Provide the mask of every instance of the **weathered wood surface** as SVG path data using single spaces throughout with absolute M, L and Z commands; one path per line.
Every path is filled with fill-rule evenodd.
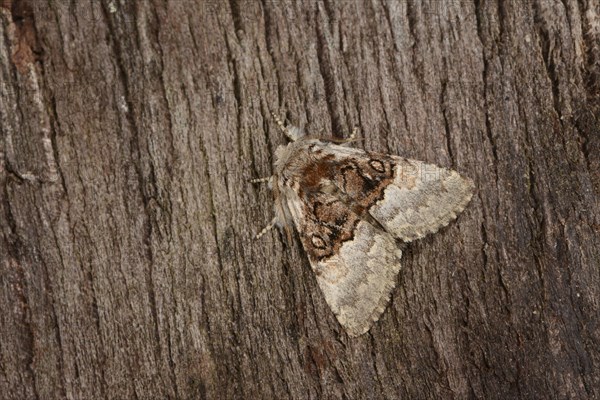
M 403 398 L 600 398 L 600 165 L 599 160 L 600 4 L 598 0 L 498 0 L 316 1 L 98 1 L 2 0 L 0 46 L 0 392 L 5 399 L 304 398 L 392 399 Z M 340 136 L 359 124 L 365 149 L 397 154 L 453 168 L 475 180 L 478 193 L 458 221 L 435 235 L 409 246 L 390 306 L 369 334 L 349 340 L 325 302 L 296 237 L 291 244 L 276 230 L 257 242 L 252 237 L 273 217 L 269 190 L 247 184 L 249 178 L 270 175 L 274 148 L 285 141 L 268 112 L 287 112 L 290 120 L 314 134 Z

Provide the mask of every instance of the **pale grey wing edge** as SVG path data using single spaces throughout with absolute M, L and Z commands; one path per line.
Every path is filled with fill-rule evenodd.
M 318 282 L 326 301 L 336 316 L 338 321 L 350 336 L 355 337 L 368 331 L 374 322 L 378 320 L 388 304 L 391 293 L 396 284 L 397 276 L 401 266 L 400 259 L 402 254 L 394 238 L 387 232 L 383 231 L 364 220 L 360 220 L 356 226 L 353 239 L 344 242 L 341 246 L 338 253 L 318 261 L 311 261 L 311 265 L 317 277 Z M 301 226 L 298 219 L 303 218 L 303 209 L 299 200 L 289 199 L 288 205 L 297 226 Z M 307 232 L 299 232 L 301 236 Z
M 391 156 L 396 161 L 394 181 L 386 187 L 383 197 L 369 208 L 369 213 L 389 232 L 397 238 L 406 242 L 421 238 L 427 234 L 434 233 L 454 220 L 464 209 L 471 199 L 474 189 L 473 182 L 454 171 L 418 161 Z
M 339 253 L 325 260 L 320 261 L 316 267 L 322 272 L 316 276 L 327 301 L 340 323 L 346 330 L 350 336 L 358 336 L 368 331 L 374 322 L 378 320 L 388 304 L 392 290 L 396 287 L 397 276 L 401 266 L 400 259 L 402 254 L 395 241 L 389 233 L 379 230 L 362 219 L 356 227 L 354 239 L 346 242 L 342 246 Z

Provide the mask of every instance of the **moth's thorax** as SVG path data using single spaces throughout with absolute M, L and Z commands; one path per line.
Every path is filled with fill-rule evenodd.
M 327 157 L 322 150 L 327 144 L 316 139 L 302 138 L 294 142 L 290 143 L 286 146 L 279 146 L 276 150 L 275 173 L 280 179 L 287 180 L 296 180 L 304 176 L 307 178 L 315 177 L 310 174 L 316 169 L 323 168 L 323 164 L 322 160 Z M 312 176 L 306 176 L 307 174 Z
M 329 145 L 316 139 L 301 138 L 284 146 L 276 148 L 273 179 L 273 187 L 275 212 L 277 220 L 281 225 L 293 224 L 292 211 L 289 204 L 299 204 L 306 200 L 306 196 L 310 193 L 321 191 L 327 186 L 328 178 L 331 173 L 331 167 L 327 160 L 334 156 L 323 150 Z

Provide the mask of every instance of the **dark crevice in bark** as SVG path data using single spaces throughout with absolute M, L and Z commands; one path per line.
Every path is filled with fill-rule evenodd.
M 270 56 L 273 66 L 276 62 L 273 62 L 272 55 L 275 50 L 271 38 L 272 36 L 275 43 L 280 43 L 281 39 L 277 30 L 277 25 L 272 23 L 271 10 L 271 4 L 267 3 L 268 0 L 260 0 L 260 4 L 262 13 L 264 28 L 264 39 L 266 46 L 266 55 Z M 274 34 L 277 34 L 276 38 Z
M 577 132 L 581 140 L 581 147 L 596 193 L 600 195 L 600 162 L 597 157 L 592 156 L 600 153 L 600 131 L 598 127 L 600 116 L 600 35 L 596 28 L 599 21 L 588 18 L 598 13 L 588 13 L 588 7 L 592 7 L 592 3 L 579 1 L 577 5 L 581 19 L 583 42 L 583 65 L 579 66 L 582 74 L 584 90 L 586 95 L 586 99 L 577 99 L 574 118 Z
M 232 74 L 233 80 L 234 96 L 236 100 L 236 115 L 237 119 L 236 128 L 238 138 L 242 136 L 242 128 L 243 124 L 242 111 L 241 111 L 245 105 L 243 102 L 243 92 L 240 81 L 238 60 L 233 60 L 233 69 Z M 227 174 L 224 174 L 224 179 L 227 180 Z M 228 187 L 227 182 L 225 187 Z
M 326 102 L 328 109 L 328 113 L 331 119 L 331 130 L 332 134 L 342 131 L 340 117 L 337 112 L 338 106 L 338 102 L 337 93 L 335 89 L 336 77 L 333 70 L 330 51 L 326 37 L 327 33 L 325 33 L 323 24 L 326 21 L 321 21 L 321 17 L 322 13 L 319 6 L 315 14 L 315 19 L 317 39 L 317 55 L 319 67 L 319 71 L 323 80 L 326 98 Z
M 40 45 L 35 21 L 35 17 L 32 0 L 13 0 L 10 5 L 11 18 L 15 28 L 14 35 L 15 41 L 13 44 L 12 60 L 19 71 L 23 73 L 33 64 L 35 65 L 41 61 L 43 56 L 43 49 Z
M 451 140 L 451 130 L 447 114 L 447 105 L 446 101 L 447 93 L 447 82 L 445 79 L 441 82 L 442 86 L 440 93 L 440 104 L 442 108 L 442 114 L 444 125 L 446 146 L 450 162 L 451 167 L 454 167 L 455 163 Z
M 598 20 L 593 18 L 598 16 L 598 9 L 591 12 L 587 8 L 592 8 L 594 3 L 590 1 L 585 1 L 579 0 L 577 4 L 579 12 L 582 17 L 582 29 L 584 57 L 583 75 L 587 97 L 586 101 L 590 102 L 597 115 L 600 109 L 600 33 L 598 30 Z
M 294 275 L 289 262 L 290 257 L 287 256 L 282 258 L 282 262 L 281 267 L 282 275 L 286 278 L 281 280 L 280 286 L 283 293 L 286 294 L 285 299 L 287 304 L 286 309 L 289 310 L 297 310 L 300 305 L 296 302 L 297 294 L 301 288 L 300 288 L 295 285 Z M 292 341 L 297 342 L 301 336 L 301 326 L 298 320 L 298 313 L 294 313 L 295 317 L 289 318 L 291 326 L 288 326 L 286 330 L 293 336 Z M 281 239 L 281 235 L 277 236 Z
M 498 172 L 498 167 L 499 161 L 496 141 L 492 135 L 493 130 L 491 124 L 489 111 L 491 106 L 488 97 L 488 92 L 491 90 L 490 87 L 489 77 L 491 73 L 489 63 L 494 54 L 488 54 L 485 37 L 487 36 L 487 32 L 484 32 L 482 24 L 485 19 L 484 12 L 482 5 L 481 0 L 475 0 L 477 31 L 478 36 L 482 49 L 482 58 L 483 70 L 482 79 L 483 85 L 482 96 L 484 100 L 485 118 L 485 134 L 490 144 L 494 161 L 493 166 L 496 186 L 497 186 L 499 177 Z
M 338 7 L 334 7 L 335 3 L 327 0 L 322 0 L 323 7 L 317 7 L 320 9 L 324 9 L 327 18 L 327 24 L 326 29 L 331 33 L 335 32 L 333 31 L 340 25 L 336 24 L 338 19 L 336 18 L 337 14 L 336 9 L 337 11 Z M 339 49 L 341 48 L 340 43 L 337 43 Z M 333 36 L 335 37 L 335 33 Z
M 237 52 L 231 47 L 230 42 L 226 39 L 227 50 L 227 54 L 229 61 L 232 78 L 233 88 L 233 92 L 236 104 L 236 130 L 238 139 L 242 136 L 243 117 L 241 109 L 245 106 L 243 99 L 244 99 L 244 92 L 241 83 L 240 61 L 237 58 Z M 227 174 L 224 174 L 224 179 L 227 180 Z M 227 182 L 224 186 L 228 187 Z M 220 117 L 217 113 L 217 119 Z
M 382 112 L 383 116 L 383 120 L 385 121 L 385 132 L 380 133 L 380 137 L 382 137 L 385 143 L 385 152 L 389 154 L 393 154 L 397 151 L 391 148 L 388 137 L 390 135 L 387 133 L 391 132 L 391 123 L 387 111 L 383 97 L 383 94 L 379 86 L 378 91 L 380 99 Z
M 229 0 L 229 4 L 231 12 L 232 20 L 234 29 L 234 33 L 236 37 L 239 43 L 241 39 L 238 32 L 243 31 L 243 18 L 242 14 L 241 5 L 239 1 L 233 0 Z
M 483 264 L 482 268 L 484 272 L 485 271 L 489 270 L 490 266 L 490 265 L 487 254 L 487 247 L 491 247 L 489 242 L 488 239 L 487 231 L 484 223 L 482 223 L 480 227 L 482 240 L 481 252 L 482 256 Z M 479 202 L 481 203 L 481 198 L 479 198 Z
M 413 76 L 417 79 L 414 83 L 416 87 L 419 87 L 424 94 L 426 85 L 424 75 L 424 69 L 422 65 L 422 59 L 419 58 L 418 54 L 420 50 L 420 38 L 417 29 L 419 25 L 419 19 L 417 15 L 416 7 L 413 3 L 413 0 L 407 0 L 406 6 L 408 29 L 412 38 L 411 55 L 411 61 Z
M 57 109 L 56 100 L 54 93 L 49 93 L 49 104 L 48 108 L 50 109 L 49 114 L 50 136 L 50 140 L 54 156 L 56 171 L 60 180 L 61 189 L 63 194 L 64 198 L 68 198 L 68 194 L 67 187 L 60 162 L 61 158 L 60 157 L 57 141 L 58 132 L 62 131 L 60 125 L 60 121 L 58 115 Z
M 10 181 L 12 180 L 10 175 L 0 176 L 0 188 L 2 191 L 0 210 L 3 215 L 3 219 L 8 227 L 3 229 L 3 237 L 9 254 L 2 257 L 2 268 L 13 268 L 16 276 L 18 280 L 18 284 L 13 286 L 12 293 L 17 294 L 17 299 L 14 300 L 14 309 L 11 314 L 15 316 L 20 309 L 19 316 L 22 317 L 18 322 L 25 328 L 21 330 L 21 339 L 28 345 L 23 349 L 25 353 L 20 361 L 25 365 L 28 380 L 27 384 L 33 383 L 32 389 L 36 399 L 40 398 L 39 397 L 36 372 L 33 367 L 35 358 L 35 329 L 32 324 L 32 318 L 28 295 L 31 289 L 28 285 L 28 280 L 22 264 L 28 264 L 29 256 L 28 251 L 19 235 L 19 230 L 17 220 L 13 214 L 11 208 L 9 189 Z M 3 276 L 5 271 L 0 270 Z
M 384 2 L 380 5 L 383 8 L 386 21 L 388 25 L 389 34 L 394 45 L 394 51 L 398 52 L 400 51 L 395 35 L 394 26 L 391 17 L 389 8 L 390 4 L 389 2 Z M 409 127 L 407 111 L 405 105 L 408 100 L 404 94 L 403 88 L 401 85 L 398 87 L 400 99 L 406 100 L 405 102 L 401 100 L 399 104 L 405 131 L 408 131 Z M 398 64 L 398 57 L 392 57 L 392 65 L 394 76 L 402 76 L 401 69 Z M 398 150 L 394 149 L 391 149 L 389 145 L 388 135 L 385 136 L 386 142 L 386 148 L 389 152 L 394 153 Z M 387 126 L 391 128 L 391 122 L 387 114 L 387 110 L 383 106 Z M 377 57 L 378 69 L 380 69 L 380 61 Z M 381 88 L 380 88 L 380 96 L 382 99 Z M 407 18 L 409 22 L 411 21 Z
M 511 33 L 507 31 L 507 25 L 511 21 L 508 21 L 509 15 L 507 9 L 507 3 L 502 0 L 495 0 L 496 9 L 496 13 L 499 31 L 498 36 L 499 45 L 506 46 L 507 35 Z
M 377 365 L 378 364 L 377 345 L 372 334 L 368 333 L 368 337 L 371 344 L 371 368 L 373 369 L 375 377 L 380 394 L 385 393 L 385 384 L 381 377 L 381 373 Z
M 561 98 L 559 86 L 559 77 L 560 75 L 558 70 L 559 66 L 555 63 L 555 56 L 554 52 L 561 48 L 560 43 L 559 35 L 551 33 L 537 2 L 533 2 L 534 23 L 535 29 L 540 39 L 542 55 L 546 72 L 551 85 L 552 99 L 555 111 L 560 121 L 562 117 L 560 102 Z
M 591 109 L 587 108 L 586 103 L 577 101 L 581 107 L 576 107 L 574 122 L 575 127 L 580 140 L 580 146 L 595 192 L 600 195 L 600 161 L 596 155 L 600 153 L 600 131 L 597 126 L 600 120 L 600 113 L 596 117 Z
M 98 305 L 98 298 L 94 283 L 95 281 L 94 272 L 92 268 L 92 264 L 93 260 L 82 260 L 80 254 L 78 254 L 78 261 L 81 266 L 82 274 L 88 279 L 84 283 L 89 285 L 89 289 L 91 293 L 91 297 L 92 317 L 94 321 L 101 347 L 104 348 L 105 342 L 101 335 L 102 327 Z M 100 369 L 101 392 L 104 397 L 107 391 L 108 383 L 106 379 L 106 372 L 105 354 L 100 354 L 98 362 Z M 78 224 L 72 220 L 71 207 L 66 214 L 70 229 L 71 239 L 74 243 L 77 237 L 81 237 L 76 231 Z M 67 266 L 60 248 L 60 235 L 53 231 L 55 241 L 61 267 Z M 85 232 L 85 240 L 92 237 L 86 224 L 81 224 Z M 57 341 L 61 344 L 61 348 L 63 348 L 60 331 L 60 326 L 57 322 Z M 54 289 L 48 280 L 48 294 L 54 299 Z M 52 304 L 52 309 L 55 321 L 58 321 L 54 304 Z M 64 371 L 64 361 L 61 358 L 61 367 Z M 85 263 L 89 264 L 89 268 L 85 268 Z M 90 248 L 94 245 L 90 242 Z
M 264 98 L 261 101 L 261 105 L 265 138 L 266 142 L 270 144 L 271 156 L 279 144 L 276 135 L 271 135 L 271 127 L 274 127 L 274 120 L 272 114 L 275 114 L 285 122 L 288 117 L 288 104 L 283 98 L 283 92 L 284 88 L 283 81 L 280 77 L 282 71 L 275 67 L 274 74 L 277 79 L 277 104 L 271 104 L 265 103 Z M 271 10 L 273 4 L 267 3 L 267 0 L 262 0 L 264 21 L 265 41 L 268 50 L 267 52 L 271 62 L 275 66 L 277 65 L 277 59 L 272 56 L 276 47 L 279 43 L 280 36 L 277 25 L 272 23 Z M 277 32 L 277 41 L 273 40 L 268 32 Z M 253 158 L 253 165 L 256 166 L 257 164 Z M 269 163 L 272 169 L 272 158 Z M 279 131 L 278 128 L 272 128 L 276 131 Z M 297 83 L 300 83 L 298 76 Z M 284 115 L 280 115 L 283 110 Z M 271 174 L 274 172 L 271 168 Z M 277 50 L 280 51 L 280 46 Z M 260 175 L 261 177 L 267 175 Z M 263 65 L 261 60 L 261 66 Z M 265 78 L 268 76 L 265 74 Z
M 505 309 L 509 318 L 512 319 L 512 311 L 511 307 L 513 302 L 510 290 L 505 281 L 502 271 L 501 267 L 497 267 L 495 272 L 497 273 L 498 283 L 504 294 L 506 300 L 504 306 Z
M 283 88 L 280 77 L 280 70 L 276 67 L 277 63 L 273 56 L 273 53 L 280 50 L 281 42 L 281 36 L 278 29 L 278 25 L 272 21 L 276 18 L 271 16 L 272 9 L 276 3 L 269 3 L 268 0 L 261 0 L 261 4 L 263 19 L 265 36 L 264 38 L 267 49 L 267 54 L 262 55 L 268 55 L 275 69 L 274 73 L 278 80 L 277 85 L 277 104 L 279 107 L 284 106 L 283 96 L 282 92 Z M 270 113 L 271 111 L 278 115 L 278 110 L 269 110 L 272 105 L 268 104 L 266 108 L 270 111 L 263 115 L 267 118 L 271 117 Z
M 388 29 L 390 34 L 391 39 L 392 37 L 393 48 L 395 52 L 399 52 L 400 50 L 397 43 L 395 39 L 394 25 L 391 18 L 390 11 L 390 5 L 393 4 L 388 2 L 384 0 L 381 0 L 381 1 L 380 5 L 384 12 L 384 16 L 386 20 Z M 394 66 L 396 67 L 396 62 L 394 62 Z

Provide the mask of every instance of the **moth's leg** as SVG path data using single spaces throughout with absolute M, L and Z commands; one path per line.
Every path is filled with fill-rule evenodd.
M 255 240 L 257 240 L 261 238 L 262 236 L 273 228 L 277 222 L 277 218 L 275 216 L 268 225 L 264 228 L 255 236 Z
M 272 178 L 272 176 L 268 176 L 268 177 L 257 178 L 253 179 L 250 180 L 251 183 L 262 183 L 269 182 Z
M 291 125 L 289 127 L 285 125 L 285 124 L 275 113 L 271 111 L 271 113 L 278 126 L 283 133 L 292 141 L 296 141 L 297 139 L 303 135 L 302 130 L 298 127 Z
M 344 139 L 343 142 L 342 146 L 347 146 L 352 142 L 357 141 L 356 136 L 359 130 L 359 127 L 355 125 L 351 133 L 348 138 Z

